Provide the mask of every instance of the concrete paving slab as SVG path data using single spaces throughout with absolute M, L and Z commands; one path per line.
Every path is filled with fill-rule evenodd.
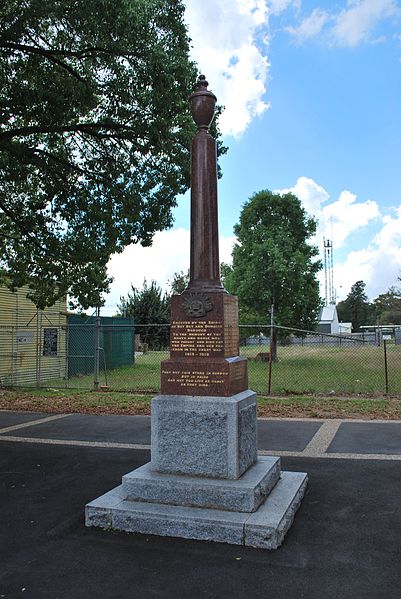
M 258 420 L 258 449 L 277 451 L 303 451 L 324 422 L 309 421 L 290 421 Z
M 301 599 L 339 599 L 400 599 L 401 513 L 399 509 L 400 483 L 399 464 L 395 462 L 282 458 L 283 469 L 309 473 L 309 483 L 302 504 L 281 548 L 274 552 L 237 546 L 114 532 L 84 526 L 83 506 L 120 482 L 122 475 L 149 460 L 149 451 L 84 448 L 2 442 L 0 454 L 0 508 L 1 512 L 0 543 L 0 593 L 8 599 L 24 596 L 41 599 L 85 599 L 96 597 L 119 599 L 138 597 L 149 599 L 250 599 Z
M 39 420 L 48 416 L 50 415 L 45 413 L 25 412 L 11 411 L 4 410 L 0 410 L 0 429 L 15 425 L 32 421 Z
M 358 422 L 358 423 L 347 422 L 341 424 L 333 440 L 326 451 L 329 453 L 345 453 L 368 454 L 401 455 L 401 422 L 391 423 Z
M 59 420 L 24 428 L 23 430 L 13 433 L 14 436 L 37 438 L 43 438 L 76 440 L 100 442 L 114 442 L 144 444 L 150 444 L 150 418 L 140 416 L 92 415 L 74 414 Z

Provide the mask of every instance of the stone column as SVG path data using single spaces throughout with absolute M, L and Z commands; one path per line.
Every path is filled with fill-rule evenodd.
M 191 167 L 191 233 L 190 256 L 190 280 L 188 288 L 192 290 L 201 289 L 205 291 L 224 291 L 220 278 L 218 231 L 217 180 L 217 152 L 216 141 L 208 132 L 214 113 L 216 98 L 207 88 L 208 83 L 201 74 L 198 84 L 198 91 L 194 92 L 190 97 L 191 112 L 198 129 L 197 133 L 192 142 Z

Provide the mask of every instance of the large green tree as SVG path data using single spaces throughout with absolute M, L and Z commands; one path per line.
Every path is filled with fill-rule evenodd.
M 189 187 L 189 148 L 194 126 L 186 102 L 196 78 L 196 67 L 189 59 L 189 40 L 183 18 L 184 0 L 1 0 L 0 12 L 0 264 L 7 273 L 6 282 L 11 287 L 28 283 L 32 289 L 32 297 L 40 308 L 69 292 L 83 308 L 101 304 L 101 294 L 108 289 L 107 264 L 110 255 L 134 242 L 150 245 L 154 232 L 170 226 L 175 198 Z M 220 153 L 226 151 L 218 140 Z
M 379 324 L 401 324 L 401 289 L 394 286 L 391 286 L 386 293 L 381 294 L 373 300 L 373 304 L 376 315 L 376 319 Z
M 120 297 L 120 303 L 118 306 L 119 315 L 133 317 L 134 323 L 135 331 L 140 334 L 141 341 L 149 346 L 150 349 L 156 350 L 167 347 L 169 343 L 170 299 L 169 295 L 163 292 L 160 286 L 153 279 L 149 285 L 145 279 L 142 288 L 137 288 L 131 285 L 131 290 L 126 297 Z
M 237 240 L 232 253 L 233 260 L 231 269 L 224 268 L 224 283 L 229 291 L 239 296 L 240 314 L 256 316 L 260 323 L 270 323 L 269 310 L 274 305 L 275 324 L 306 329 L 311 329 L 315 323 L 320 304 L 319 287 L 316 275 L 322 265 L 316 257 L 319 250 L 309 242 L 316 231 L 316 221 L 305 212 L 299 199 L 291 193 L 281 195 L 265 189 L 253 195 L 243 207 L 238 224 L 234 228 Z M 276 354 L 276 334 L 273 340 L 274 358 Z
M 375 313 L 374 306 L 368 302 L 368 298 L 365 291 L 366 285 L 365 281 L 359 280 L 353 284 L 349 293 L 345 300 L 342 301 L 337 304 L 337 311 L 339 320 L 343 322 L 352 322 L 352 327 L 353 331 L 358 332 L 361 326 L 365 325 L 374 324 L 375 320 Z

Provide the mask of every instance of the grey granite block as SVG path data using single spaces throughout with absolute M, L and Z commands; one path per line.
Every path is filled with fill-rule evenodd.
M 281 478 L 265 501 L 255 513 L 250 516 L 245 525 L 245 530 L 244 545 L 269 549 L 277 549 L 282 543 L 285 535 L 292 523 L 296 512 L 300 504 L 306 488 L 308 478 L 306 473 L 288 472 L 282 472 Z
M 205 540 L 257 547 L 267 549 L 275 549 L 279 547 L 294 518 L 295 513 L 298 508 L 307 484 L 307 475 L 302 473 L 283 472 L 281 478 L 263 504 L 253 513 L 179 506 L 131 501 L 125 499 L 121 486 L 106 494 L 86 506 L 86 525 L 137 533 Z
M 239 456 L 239 472 L 244 472 L 249 465 L 254 460 L 255 450 L 257 454 L 257 414 L 256 401 L 250 405 L 246 406 L 239 410 L 238 436 Z
M 123 500 L 122 489 L 122 485 L 120 485 L 91 502 L 85 506 L 85 524 L 87 527 L 96 526 L 103 528 L 111 527 L 112 512 Z
M 112 514 L 112 529 L 149 534 L 228 543 L 233 544 L 243 544 L 243 537 L 244 525 L 249 513 L 233 512 L 157 504 L 124 501 Z
M 185 506 L 204 507 L 231 511 L 252 512 L 256 510 L 277 482 L 280 476 L 280 458 L 274 457 L 262 456 L 238 479 L 219 479 L 203 478 L 163 473 L 152 471 L 149 463 L 123 476 L 122 483 L 122 492 L 125 498 L 131 501 L 161 503 Z
M 249 390 L 230 397 L 203 397 L 160 395 L 152 400 L 152 421 L 151 466 L 154 471 L 205 477 L 233 479 L 238 478 L 257 458 L 256 405 L 256 394 Z

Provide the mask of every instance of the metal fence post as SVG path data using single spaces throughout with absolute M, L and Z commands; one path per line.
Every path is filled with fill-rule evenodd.
M 270 332 L 270 343 L 269 360 L 268 383 L 268 392 L 269 396 L 271 394 L 272 376 L 272 365 L 273 343 L 274 321 L 274 304 L 271 305 Z
M 100 316 L 100 308 L 98 307 L 96 309 L 95 328 L 95 332 L 94 339 L 95 343 L 94 350 L 94 389 L 98 391 L 100 382 L 99 380 L 100 360 L 100 325 L 101 321 Z
M 388 371 L 387 352 L 387 341 L 383 339 L 384 357 L 385 377 L 385 393 L 388 394 L 389 390 L 388 375 Z

